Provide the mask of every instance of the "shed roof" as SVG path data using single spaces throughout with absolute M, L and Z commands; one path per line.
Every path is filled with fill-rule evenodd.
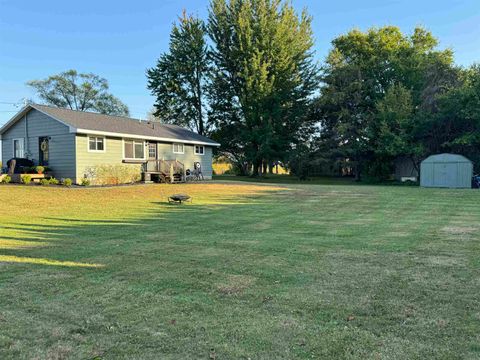
M 443 154 L 439 154 L 431 155 L 421 162 L 424 163 L 431 163 L 446 162 L 465 163 L 472 163 L 470 160 L 465 157 L 461 155 L 455 154 L 445 153 L 441 153 Z
M 14 116 L 10 122 L 0 129 L 0 135 L 4 132 L 30 110 L 35 109 L 70 127 L 71 132 L 80 133 L 98 133 L 107 135 L 130 136 L 169 141 L 178 141 L 216 146 L 221 145 L 206 137 L 176 125 L 158 123 L 125 117 L 108 115 L 90 112 L 86 112 L 35 104 L 27 105 L 27 106 Z

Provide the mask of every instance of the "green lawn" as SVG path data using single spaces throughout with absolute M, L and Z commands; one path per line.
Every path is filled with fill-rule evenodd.
M 224 182 L 192 185 L 155 185 L 94 189 L 71 189 L 13 186 L 0 186 L 0 359 L 334 359 L 479 359 L 480 354 L 480 192 L 473 190 L 436 190 L 411 187 L 293 184 L 269 186 L 244 183 Z M 194 196 L 193 204 L 178 206 L 165 204 L 166 195 L 186 191 Z
M 253 183 L 283 184 L 306 185 L 361 185 L 358 183 L 356 183 L 352 177 L 310 177 L 306 180 L 301 181 L 295 176 L 291 176 L 287 174 L 281 175 L 272 174 L 268 174 L 262 177 L 239 176 L 231 175 L 218 175 L 214 176 L 215 180 L 224 181 L 246 182 Z

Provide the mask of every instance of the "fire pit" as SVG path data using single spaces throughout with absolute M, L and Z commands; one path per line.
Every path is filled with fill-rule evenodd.
M 184 202 L 188 202 L 186 201 L 192 202 L 192 197 L 186 194 L 175 194 L 170 196 L 169 195 L 168 202 L 170 203 L 181 204 Z

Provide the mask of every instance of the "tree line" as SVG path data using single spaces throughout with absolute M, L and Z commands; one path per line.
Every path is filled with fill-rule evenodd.
M 219 152 L 230 159 L 241 173 L 264 174 L 274 163 L 283 162 L 299 175 L 316 166 L 334 175 L 349 167 L 358 179 L 363 175 L 382 178 L 391 174 L 393 161 L 400 157 L 409 159 L 415 167 L 429 154 L 446 151 L 462 153 L 478 163 L 480 134 L 480 69 L 476 65 L 466 69 L 455 65 L 451 49 L 439 50 L 437 38 L 423 28 L 415 28 L 411 34 L 404 34 L 395 26 L 372 28 L 366 31 L 353 30 L 332 40 L 331 50 L 323 63 L 317 63 L 314 58 L 315 45 L 311 26 L 312 18 L 306 11 L 298 13 L 289 2 L 277 0 L 211 0 L 207 20 L 184 13 L 173 26 L 168 51 L 159 58 L 156 65 L 147 71 L 148 87 L 156 98 L 154 114 L 161 121 L 186 126 L 203 135 L 211 136 L 222 144 Z

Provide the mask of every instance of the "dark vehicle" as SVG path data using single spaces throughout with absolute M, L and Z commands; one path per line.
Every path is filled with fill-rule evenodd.
M 30 170 L 34 165 L 34 161 L 24 158 L 13 158 L 7 161 L 7 169 L 11 168 L 10 167 L 11 162 L 14 160 L 16 161 L 14 172 L 16 174 L 20 174 Z
M 480 188 L 480 175 L 477 174 L 472 177 L 472 188 L 476 188 L 476 189 Z

